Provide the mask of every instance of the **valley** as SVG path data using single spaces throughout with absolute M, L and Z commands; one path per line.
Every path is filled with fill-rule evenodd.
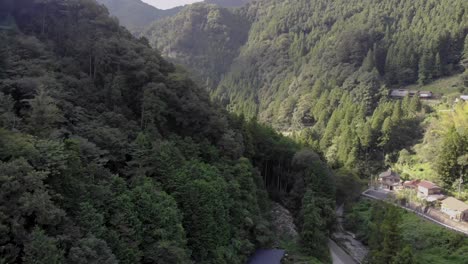
M 468 259 L 468 238 L 430 222 L 393 204 L 415 202 L 426 211 L 432 208 L 465 222 L 463 211 L 468 200 L 468 2 L 464 0 L 209 0 L 165 10 L 138 0 L 4 0 L 0 2 L 0 263 L 8 264 L 98 264 L 174 264 L 244 264 L 258 257 L 261 263 L 283 259 L 283 263 L 462 264 Z M 454 209 L 443 199 L 427 199 L 433 186 L 439 197 L 457 199 Z M 367 194 L 377 195 L 377 200 L 367 200 L 362 193 Z M 419 190 L 421 182 L 429 184 L 425 193 Z M 391 183 L 384 182 L 388 174 L 393 177 Z M 384 202 L 390 196 L 396 201 Z

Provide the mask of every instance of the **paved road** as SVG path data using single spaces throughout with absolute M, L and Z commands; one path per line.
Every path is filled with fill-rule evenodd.
M 335 264 L 357 264 L 350 256 L 333 241 L 330 238 L 329 241 L 329 247 L 332 259 L 332 263 Z
M 374 190 L 368 189 L 370 190 L 367 190 L 363 193 L 372 196 L 377 199 L 384 200 L 391 197 L 392 194 L 390 192 L 382 190 Z

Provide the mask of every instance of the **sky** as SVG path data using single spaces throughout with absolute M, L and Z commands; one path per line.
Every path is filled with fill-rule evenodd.
M 193 3 L 203 1 L 201 0 L 142 0 L 142 1 L 152 5 L 159 9 L 169 9 L 178 6 L 180 6 Z

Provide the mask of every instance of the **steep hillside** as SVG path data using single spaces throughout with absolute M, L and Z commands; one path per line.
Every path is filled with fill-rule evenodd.
M 214 47 L 219 47 L 218 43 L 229 42 L 238 38 L 239 31 L 220 30 L 220 28 L 232 28 L 231 24 L 218 19 L 220 27 L 212 28 L 206 27 L 206 19 L 194 19 L 194 13 L 187 10 L 176 19 L 166 20 L 146 32 L 152 43 L 174 55 L 180 53 L 183 59 L 175 60 L 196 71 L 200 68 L 200 50 L 207 50 L 204 65 L 211 65 L 211 70 L 205 66 L 200 71 L 207 80 L 219 75 L 222 84 L 208 83 L 217 87 L 214 94 L 228 105 L 231 110 L 251 116 L 258 114 L 260 121 L 269 122 L 280 128 L 294 127 L 299 120 L 292 116 L 303 117 L 303 113 L 297 113 L 299 99 L 310 92 L 314 83 L 319 80 L 326 80 L 327 85 L 341 87 L 354 93 L 357 101 L 365 100 L 371 110 L 378 100 L 376 92 L 384 83 L 388 86 L 412 84 L 418 82 L 424 84 L 441 77 L 462 71 L 460 63 L 465 37 L 468 31 L 467 16 L 463 16 L 468 4 L 462 0 L 440 1 L 381 1 L 371 2 L 359 0 L 347 1 L 310 1 L 294 0 L 286 1 L 264 0 L 255 2 L 233 13 L 251 23 L 247 41 L 229 70 L 220 74 L 219 69 L 226 69 L 226 61 L 210 54 Z M 369 84 L 358 86 L 367 78 L 363 72 L 371 72 L 374 68 L 376 89 L 367 91 Z M 210 6 L 197 5 L 197 15 L 203 16 L 209 13 Z M 203 29 L 203 34 L 192 34 L 189 29 Z M 225 56 L 231 61 L 232 52 L 229 48 Z M 366 99 L 361 96 L 369 92 L 372 98 Z M 165 35 L 157 27 L 164 27 Z
M 462 58 L 468 58 L 468 18 L 465 14 L 468 9 L 468 2 L 463 0 L 415 0 L 392 1 L 337 0 L 333 1 L 317 0 L 261 0 L 252 2 L 239 10 L 229 11 L 250 23 L 247 40 L 230 66 L 226 67 L 218 57 L 209 55 L 212 49 L 224 41 L 233 41 L 229 31 L 215 30 L 201 34 L 203 40 L 198 38 L 199 34 L 191 35 L 185 43 L 197 43 L 196 48 L 192 49 L 193 45 L 179 45 L 175 39 L 185 39 L 183 33 L 188 21 L 191 29 L 206 28 L 206 19 L 193 20 L 190 12 L 181 13 L 179 19 L 161 21 L 168 34 L 151 34 L 151 30 L 147 32 L 152 44 L 173 54 L 183 53 L 183 59 L 175 60 L 195 72 L 200 73 L 214 97 L 233 112 L 243 114 L 248 117 L 257 117 L 260 122 L 270 124 L 277 129 L 301 131 L 293 134 L 296 138 L 312 146 L 337 167 L 344 166 L 368 175 L 381 169 L 385 161 L 389 162 L 396 161 L 399 150 L 417 142 L 423 136 L 419 124 L 423 119 L 423 113 L 429 111 L 416 100 L 394 101 L 388 99 L 389 87 L 398 87 L 417 83 L 426 84 L 442 77 L 457 74 L 463 71 Z M 197 9 L 208 10 L 209 6 L 198 5 Z M 201 65 L 196 58 L 206 58 Z M 229 49 L 226 57 L 230 60 L 232 54 Z M 216 41 L 205 41 L 207 35 Z M 219 84 L 210 80 L 221 78 Z M 174 38 L 171 32 L 178 32 Z
M 151 5 L 147 4 L 140 0 L 95 0 L 99 3 L 104 5 L 108 8 L 111 15 L 117 17 L 121 24 L 133 32 L 139 32 L 149 25 L 153 22 L 162 18 L 174 15 L 180 11 L 180 7 L 173 8 L 168 10 L 161 10 L 156 8 Z
M 243 10 L 244 16 L 253 22 L 247 43 L 231 69 L 217 89 L 216 95 L 227 100 L 231 109 L 252 115 L 258 112 L 260 120 L 281 126 L 283 122 L 291 127 L 291 117 L 297 113 L 299 99 L 311 91 L 312 84 L 319 80 L 323 80 L 330 86 L 337 86 L 354 93 L 354 98 L 358 101 L 365 101 L 371 108 L 378 100 L 370 85 L 363 83 L 366 71 L 371 72 L 375 69 L 376 89 L 383 84 L 389 85 L 401 85 L 418 82 L 428 83 L 431 79 L 461 71 L 460 61 L 463 50 L 463 45 L 468 29 L 468 18 L 464 15 L 468 7 L 467 1 L 379 1 L 371 2 L 359 0 L 347 1 L 309 1 L 293 0 L 287 2 L 266 0 L 253 3 Z M 282 113 L 282 108 L 292 112 L 286 115 Z M 369 92 L 372 98 L 362 97 Z
M 207 93 L 182 72 L 165 60 L 143 40 L 135 38 L 108 15 L 105 8 L 89 0 L 61 1 L 9 0 L 2 2 L 1 12 L 10 18 L 0 29 L 0 146 L 0 263 L 103 263 L 110 264 L 159 263 L 164 264 L 217 263 L 243 264 L 255 249 L 269 247 L 273 236 L 269 222 L 269 196 L 288 205 L 294 215 L 300 216 L 301 244 L 303 250 L 327 262 L 326 239 L 332 224 L 335 193 L 332 172 L 314 151 L 301 150 L 299 145 L 283 137 L 270 128 L 227 113 L 211 103 Z
M 233 61 L 239 54 L 240 47 L 244 44 L 247 39 L 250 23 L 238 14 L 217 6 L 200 3 L 196 3 L 185 7 L 180 13 L 173 17 L 162 20 L 156 22 L 144 31 L 143 35 L 149 39 L 151 45 L 158 48 L 164 56 L 176 63 L 188 66 L 189 70 L 198 76 L 202 83 L 215 88 L 219 82 L 232 65 Z

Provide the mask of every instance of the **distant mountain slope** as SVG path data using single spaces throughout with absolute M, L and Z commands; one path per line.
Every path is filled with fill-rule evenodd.
M 138 32 L 156 20 L 169 16 L 175 15 L 179 10 L 180 12 L 181 7 L 177 7 L 172 9 L 166 10 L 161 10 L 154 7 L 139 0 L 96 0 L 97 2 L 105 5 L 108 9 L 112 16 L 117 17 L 122 25 L 126 27 L 131 31 L 135 32 L 136 31 Z
M 304 100 L 310 95 L 312 86 L 320 80 L 324 82 L 328 88 L 337 87 L 352 93 L 354 100 L 365 103 L 367 114 L 375 107 L 380 98 L 380 91 L 383 86 L 406 85 L 416 83 L 426 84 L 432 80 L 458 73 L 463 70 L 460 64 L 465 38 L 468 31 L 467 1 L 461 0 L 440 1 L 430 0 L 405 0 L 396 2 L 392 0 L 336 0 L 331 2 L 326 0 L 259 0 L 237 10 L 227 10 L 243 21 L 249 21 L 248 38 L 235 59 L 231 59 L 232 52 L 211 56 L 214 38 L 216 43 L 235 42 L 237 36 L 223 29 L 233 27 L 222 23 L 220 27 L 206 27 L 206 19 L 193 19 L 193 14 L 187 12 L 178 19 L 165 20 L 145 33 L 160 50 L 170 50 L 172 54 L 180 54 L 178 61 L 194 71 L 202 71 L 205 79 L 221 78 L 221 82 L 210 89 L 216 90 L 214 96 L 225 102 L 230 110 L 250 116 L 258 115 L 261 121 L 270 123 L 279 128 L 285 129 L 301 123 L 303 118 L 308 119 L 309 108 L 302 110 Z M 187 30 L 187 24 L 181 21 L 190 21 L 190 29 L 203 29 L 204 34 L 192 34 L 194 30 Z M 204 65 L 209 65 L 215 72 L 200 67 L 200 59 L 204 60 Z M 225 57 L 234 63 L 229 66 L 217 64 L 221 62 L 226 63 Z M 163 33 L 158 27 L 166 28 Z M 229 69 L 226 73 L 219 69 Z
M 215 4 L 224 7 L 239 7 L 243 6 L 248 3 L 254 1 L 252 0 L 206 0 L 203 2 L 210 4 Z
M 199 76 L 202 76 L 201 80 L 210 87 L 215 87 L 219 82 L 223 74 L 228 71 L 235 57 L 238 56 L 240 47 L 244 44 L 247 38 L 250 25 L 248 21 L 235 12 L 231 12 L 226 9 L 215 5 L 202 3 L 197 3 L 186 6 L 180 13 L 175 16 L 157 21 L 142 33 L 150 40 L 150 44 L 159 49 L 164 56 L 177 63 L 188 66 L 188 69 Z
M 458 74 L 463 70 L 461 61 L 468 58 L 468 0 L 333 0 L 258 0 L 238 9 L 227 9 L 212 7 L 206 4 L 188 8 L 175 17 L 159 21 L 149 30 L 145 32 L 152 44 L 162 50 L 164 55 L 198 73 L 212 94 L 212 98 L 218 99 L 230 111 L 252 117 L 279 130 L 302 131 L 291 135 L 320 151 L 330 164 L 337 167 L 346 166 L 369 175 L 372 170 L 378 171 L 386 158 L 395 159 L 402 148 L 410 146 L 421 136 L 419 122 L 422 108 L 417 100 L 401 102 L 388 99 L 389 87 L 400 87 L 417 83 L 425 85 L 443 77 Z M 248 25 L 236 27 L 236 23 L 224 17 L 232 17 Z M 238 36 L 244 38 L 247 33 L 247 41 L 239 41 Z

